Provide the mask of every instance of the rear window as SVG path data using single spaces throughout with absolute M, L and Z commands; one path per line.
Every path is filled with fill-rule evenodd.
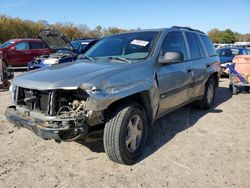
M 45 48 L 43 43 L 41 42 L 30 42 L 30 49 L 41 49 Z
M 209 37 L 202 35 L 201 34 L 201 38 L 205 46 L 209 56 L 215 56 L 216 54 L 215 48 L 214 48 L 213 44 L 209 38 Z
M 197 35 L 193 33 L 186 33 L 186 35 L 188 43 L 190 50 L 191 55 L 191 59 L 197 59 L 205 57 L 205 54 L 199 39 Z

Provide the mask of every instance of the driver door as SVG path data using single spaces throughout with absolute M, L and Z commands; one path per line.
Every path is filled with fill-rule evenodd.
M 167 52 L 180 52 L 183 54 L 184 60 L 183 62 L 177 63 L 160 64 L 157 72 L 159 88 L 159 95 L 160 100 L 159 105 L 159 117 L 172 110 L 173 110 L 183 104 L 184 104 L 190 100 L 190 93 L 193 81 L 192 70 L 191 63 L 188 61 L 186 44 L 182 32 L 171 32 L 166 35 L 164 40 L 162 44 L 160 56 L 163 56 Z

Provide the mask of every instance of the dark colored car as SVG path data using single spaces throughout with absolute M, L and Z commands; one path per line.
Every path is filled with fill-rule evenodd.
M 218 55 L 220 59 L 221 73 L 222 76 L 228 76 L 228 71 L 229 71 L 226 65 L 229 63 L 230 64 L 231 64 L 236 54 L 237 55 L 250 55 L 250 49 L 239 47 L 228 47 L 226 48 L 221 48 L 216 50 Z
M 95 39 L 90 40 L 77 40 L 70 42 L 65 35 L 62 34 L 58 31 L 54 29 L 45 29 L 47 30 L 42 30 L 39 34 L 39 38 L 47 45 L 52 49 L 54 53 L 48 55 L 44 55 L 34 59 L 34 60 L 28 63 L 28 67 L 30 71 L 36 69 L 50 66 L 55 64 L 71 62 L 75 61 L 80 53 L 83 53 L 99 40 Z
M 232 62 L 232 61 L 236 54 L 237 55 L 250 55 L 250 49 L 237 47 L 232 47 L 230 48 L 221 48 L 216 50 L 218 55 L 220 59 L 220 63 L 222 64 L 230 62 Z
M 6 42 L 1 46 L 0 47 L 0 54 L 2 57 L 3 62 L 4 66 L 12 66 L 14 67 L 27 66 L 27 63 L 31 61 L 36 57 L 46 54 L 50 54 L 52 51 L 48 46 L 39 39 L 13 39 Z
M 91 38 L 82 38 L 84 39 L 79 39 L 71 41 L 71 43 L 75 50 L 78 54 L 82 54 L 84 53 L 97 42 L 99 41 L 99 39 Z

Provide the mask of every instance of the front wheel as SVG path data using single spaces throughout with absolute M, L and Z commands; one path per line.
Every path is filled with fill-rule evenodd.
M 104 130 L 104 147 L 107 154 L 110 159 L 115 162 L 128 165 L 131 165 L 135 163 L 141 155 L 143 151 L 147 138 L 148 124 L 145 112 L 142 106 L 137 103 L 131 103 L 131 104 L 123 106 L 114 111 L 114 113 L 110 120 L 106 124 Z
M 215 83 L 214 79 L 210 78 L 207 82 L 205 86 L 205 91 L 203 97 L 199 102 L 198 100 L 200 108 L 203 109 L 210 109 L 214 100 L 215 94 Z

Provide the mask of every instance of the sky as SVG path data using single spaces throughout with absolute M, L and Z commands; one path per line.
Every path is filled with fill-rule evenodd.
M 243 34 L 250 33 L 250 26 L 249 22 L 250 14 L 250 0 L 166 0 L 124 0 L 122 1 L 116 0 L 44 0 L 40 1 L 34 0 L 0 0 L 0 14 L 2 14 L 13 17 L 17 17 L 34 21 L 45 20 L 50 24 L 57 22 L 72 22 L 76 24 L 83 24 L 92 29 L 99 25 L 106 27 L 117 27 L 127 29 L 134 29 L 139 28 L 143 29 L 162 28 L 170 27 L 174 25 L 183 26 L 188 26 L 206 32 L 214 28 L 224 30 L 228 28 L 232 30 Z

